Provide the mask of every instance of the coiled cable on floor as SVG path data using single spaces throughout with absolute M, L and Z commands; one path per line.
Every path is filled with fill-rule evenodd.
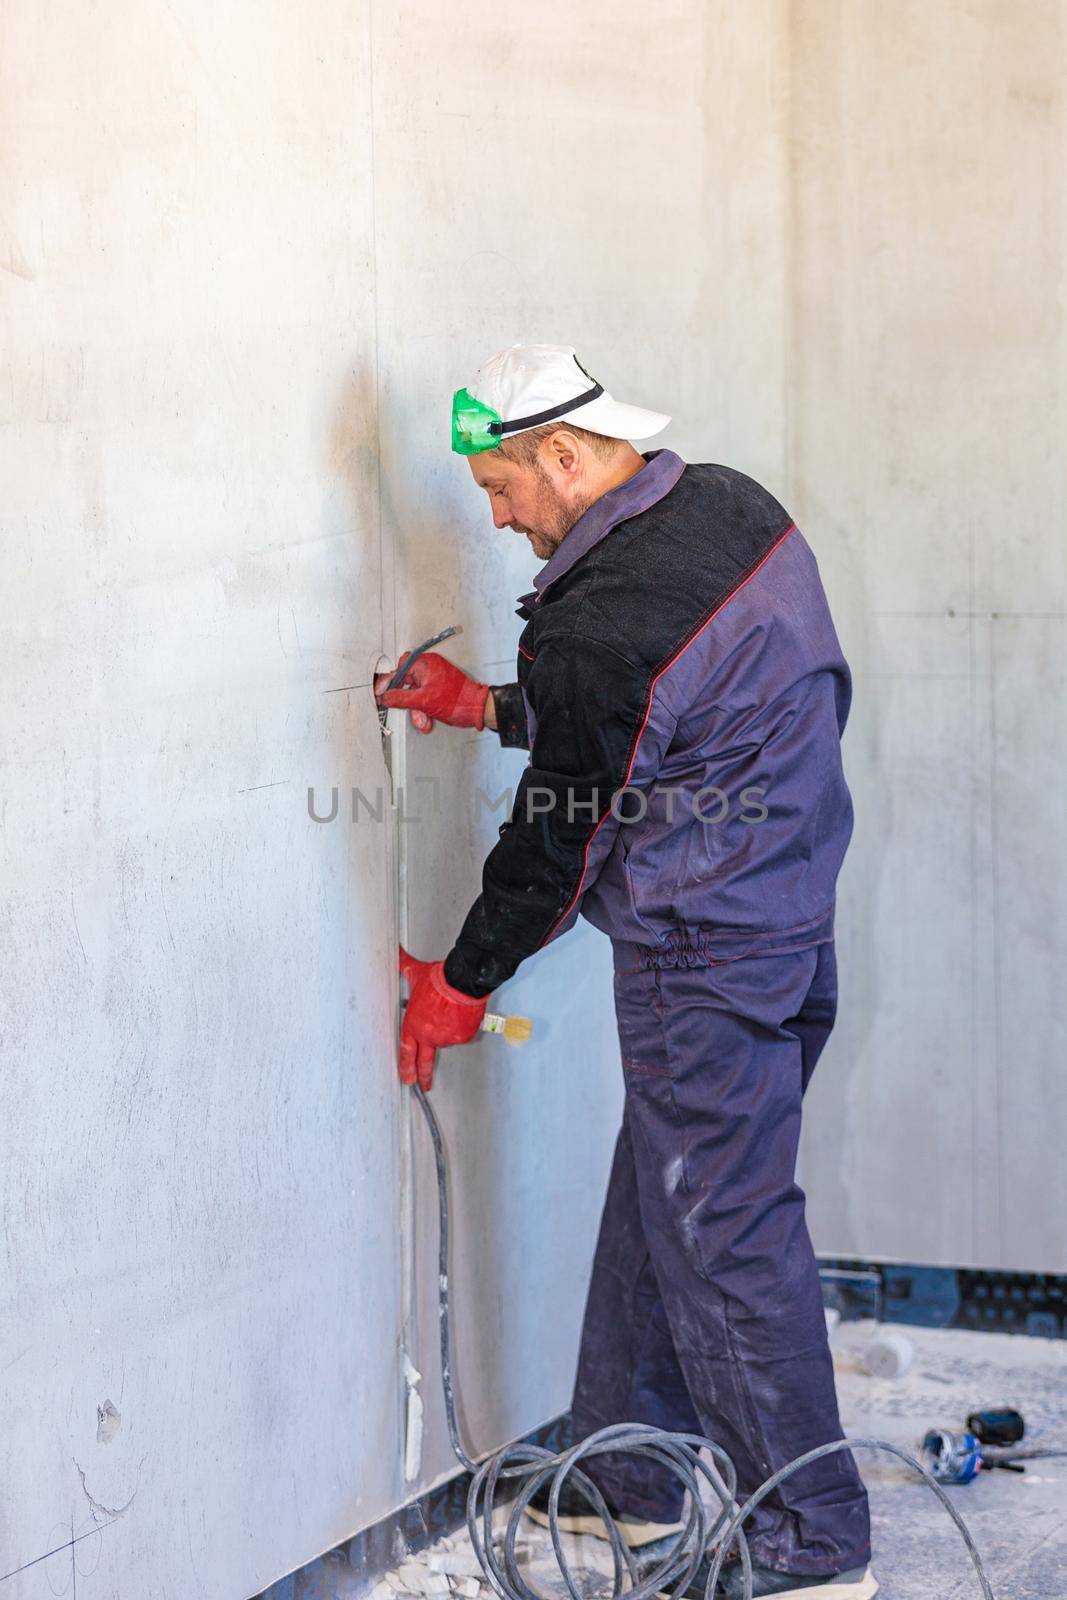
M 632 1422 L 601 1429 L 566 1451 L 557 1453 L 529 1444 L 512 1444 L 477 1463 L 464 1447 L 458 1425 L 453 1382 L 449 1268 L 449 1203 L 445 1152 L 438 1122 L 425 1094 L 416 1086 L 413 1090 L 426 1120 L 434 1150 L 439 1204 L 439 1264 L 438 1293 L 442 1383 L 449 1437 L 455 1455 L 472 1477 L 467 1498 L 467 1524 L 473 1547 L 489 1583 L 501 1600 L 542 1600 L 522 1576 L 515 1543 L 526 1505 L 544 1485 L 551 1484 L 548 1510 L 549 1530 L 559 1568 L 571 1600 L 588 1600 L 567 1560 L 558 1524 L 559 1500 L 565 1481 L 585 1498 L 604 1524 L 613 1558 L 614 1583 L 610 1600 L 619 1600 L 628 1576 L 631 1600 L 647 1600 L 666 1592 L 679 1599 L 695 1576 L 703 1558 L 717 1542 L 706 1585 L 705 1600 L 713 1600 L 722 1564 L 733 1548 L 743 1567 L 743 1600 L 752 1600 L 751 1559 L 742 1525 L 761 1502 L 796 1471 L 838 1450 L 869 1450 L 891 1455 L 907 1464 L 937 1496 L 955 1524 L 971 1557 L 984 1600 L 995 1600 L 979 1554 L 964 1520 L 942 1487 L 913 1456 L 891 1443 L 870 1439 L 837 1440 L 803 1454 L 769 1477 L 742 1505 L 736 1507 L 737 1471 L 721 1445 L 697 1435 L 671 1432 Z M 688 1495 L 685 1524 L 654 1567 L 641 1566 L 614 1523 L 600 1490 L 579 1465 L 601 1454 L 620 1451 L 656 1462 L 673 1473 Z M 493 1522 L 497 1499 L 513 1500 L 500 1550 L 494 1545 Z M 701 1491 L 703 1481 L 721 1508 L 713 1519 Z M 718 1472 L 700 1456 L 707 1451 Z M 514 1479 L 521 1483 L 515 1496 Z

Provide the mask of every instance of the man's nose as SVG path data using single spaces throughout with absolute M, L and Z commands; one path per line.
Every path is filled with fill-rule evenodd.
M 503 506 L 494 504 L 493 509 L 494 526 L 498 529 L 509 527 L 513 524 L 513 515 Z

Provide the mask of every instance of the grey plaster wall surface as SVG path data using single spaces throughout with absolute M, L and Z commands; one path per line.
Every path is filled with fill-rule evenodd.
M 838 932 L 843 995 L 840 1025 L 812 1087 L 803 1157 L 815 1236 L 822 1248 L 942 1262 L 1064 1270 L 1067 1092 L 1067 942 L 1063 783 L 1066 753 L 1064 608 L 1067 574 L 1064 435 L 1065 7 L 1047 0 L 1020 7 L 998 0 L 943 6 L 801 2 L 791 7 L 789 441 L 790 504 L 815 543 L 857 685 L 845 756 L 858 810 L 856 835 L 842 880 Z
M 0 1358 L 7 1423 L 0 1446 L 0 1572 L 4 1596 L 240 1596 L 400 1498 L 396 1229 L 397 1166 L 389 875 L 370 836 L 308 820 L 306 784 L 381 748 L 372 706 L 334 687 L 365 680 L 382 631 L 374 392 L 373 207 L 366 28 L 336 30 L 333 10 L 315 1 L 299 7 L 8 6 L 0 62 L 0 221 L 3 745 L 2 1041 L 4 1125 Z
M 0 1448 L 0 1590 L 12 1598 L 246 1597 L 366 1524 L 450 1469 L 436 1389 L 432 1204 L 424 1144 L 395 1082 L 396 938 L 403 928 L 418 955 L 442 955 L 470 899 L 501 813 L 474 801 L 518 775 L 491 735 L 407 740 L 410 774 L 439 780 L 443 808 L 422 822 L 346 820 L 350 787 L 372 794 L 386 776 L 369 684 L 373 663 L 450 621 L 465 627 L 452 654 L 489 678 L 509 676 L 517 628 L 512 605 L 535 567 L 523 544 L 494 536 L 464 467 L 447 452 L 448 397 L 489 351 L 516 338 L 570 339 L 618 393 L 678 412 L 670 443 L 771 473 L 781 464 L 783 151 L 777 94 L 784 41 L 775 5 L 549 6 L 465 24 L 452 7 L 287 5 L 81 6 L 8 6 L 0 62 L 0 229 L 4 899 L 0 1015 L 5 1115 L 0 1353 L 6 1421 Z M 471 1440 L 481 1448 L 528 1429 L 568 1403 L 579 1318 L 620 1095 L 606 947 L 587 929 L 538 957 L 497 1002 L 535 1017 L 536 1037 L 521 1055 L 490 1039 L 443 1064 L 437 1096 L 454 1164 L 461 1400 Z M 427 1430 L 404 1478 L 406 1360 L 420 1372 Z

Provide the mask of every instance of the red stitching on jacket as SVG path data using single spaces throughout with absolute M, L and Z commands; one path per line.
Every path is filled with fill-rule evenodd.
M 758 560 L 740 580 L 737 585 L 695 628 L 688 639 L 684 641 L 666 663 L 655 673 L 650 682 L 645 712 L 633 741 L 623 789 L 629 784 L 640 741 L 648 722 L 656 686 L 659 680 L 711 623 L 719 613 L 755 575 L 789 534 L 797 528 L 794 521 L 778 536 L 763 557 Z M 588 867 L 589 852 L 596 837 L 611 811 L 610 807 L 599 820 L 585 847 L 582 869 L 577 886 L 570 900 L 537 947 L 542 949 L 566 918 L 580 896 Z

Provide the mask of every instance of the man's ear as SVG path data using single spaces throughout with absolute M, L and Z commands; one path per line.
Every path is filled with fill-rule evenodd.
M 578 471 L 581 464 L 581 453 L 578 442 L 573 434 L 562 429 L 550 436 L 547 447 L 553 463 L 562 473 L 569 475 Z

